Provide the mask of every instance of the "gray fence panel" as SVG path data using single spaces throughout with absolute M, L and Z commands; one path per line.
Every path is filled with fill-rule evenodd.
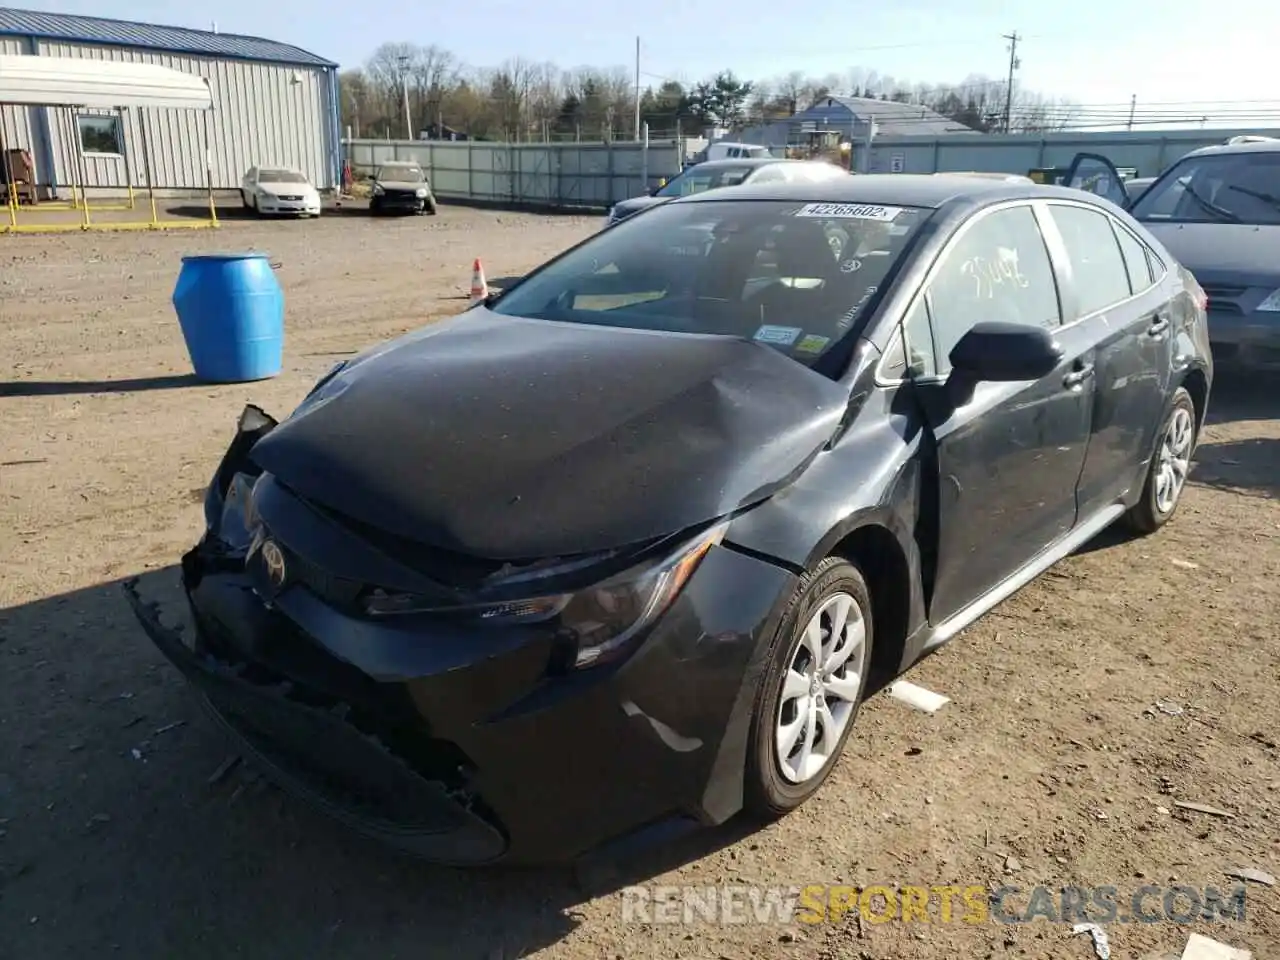
M 605 208 L 618 201 L 643 194 L 661 178 L 673 176 L 680 171 L 679 146 L 675 141 L 651 141 L 648 148 L 637 142 L 523 143 L 346 140 L 343 147 L 355 177 L 370 176 L 379 163 L 391 160 L 414 160 L 424 166 L 440 199 L 560 207 Z
M 875 139 L 869 151 L 855 144 L 857 168 L 871 172 L 927 173 L 953 171 L 986 171 L 1025 174 L 1031 168 L 1068 165 L 1078 152 L 1101 153 L 1118 166 L 1136 168 L 1141 176 L 1157 176 L 1189 151 L 1222 143 L 1232 136 L 1247 134 L 1280 137 L 1280 130 L 1267 129 L 1077 132 L 1027 136 L 982 135 L 955 135 L 939 138 L 905 137 Z
M 416 160 L 429 172 L 435 192 L 443 199 L 574 208 L 605 208 L 618 201 L 643 194 L 661 178 L 674 176 L 680 169 L 680 144 L 673 140 L 651 141 L 647 149 L 639 142 L 523 143 L 345 140 L 344 153 L 356 176 L 368 176 L 379 163 L 391 160 Z M 1190 150 L 1225 142 L 1231 135 L 1256 134 L 1280 137 L 1280 130 L 1234 129 L 1046 134 L 1022 136 L 968 134 L 934 138 L 917 137 L 877 138 L 869 148 L 855 143 L 854 168 L 868 172 L 932 173 L 942 171 L 987 171 L 1025 174 L 1031 168 L 1067 165 L 1078 152 L 1104 154 L 1118 166 L 1137 168 L 1141 176 L 1156 176 Z

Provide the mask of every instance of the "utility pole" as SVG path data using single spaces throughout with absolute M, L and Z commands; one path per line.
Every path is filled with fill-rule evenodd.
M 1008 40 L 1010 54 L 1004 116 L 1004 132 L 1007 134 L 1011 132 L 1012 105 L 1014 85 L 1014 72 L 1021 65 L 1017 57 L 1017 43 L 1022 39 L 1015 30 L 1011 35 L 1002 35 L 1004 39 Z
M 405 138 L 413 141 L 412 124 L 408 90 L 408 72 L 409 56 L 399 56 L 398 61 L 401 70 L 401 74 L 405 130 Z
M 1136 94 L 1132 94 L 1131 97 L 1130 109 L 1128 118 L 1127 129 L 1131 131 L 1133 127 L 1136 107 Z
M 634 136 L 636 141 L 641 140 L 641 76 L 640 71 L 641 39 L 638 35 L 636 39 L 635 62 L 635 100 L 634 123 Z

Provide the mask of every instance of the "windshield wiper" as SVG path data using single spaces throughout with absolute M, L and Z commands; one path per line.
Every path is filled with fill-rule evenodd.
M 1280 209 L 1280 197 L 1265 192 L 1253 190 L 1250 188 L 1234 185 L 1226 185 L 1228 189 L 1253 197 Z
M 1210 201 L 1194 189 L 1188 182 L 1183 189 L 1194 200 L 1207 211 L 1214 214 L 1221 220 L 1238 223 L 1242 220 L 1237 214 Z

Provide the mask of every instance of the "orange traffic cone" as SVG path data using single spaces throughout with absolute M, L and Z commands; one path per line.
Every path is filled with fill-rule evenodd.
M 489 292 L 481 260 L 476 257 L 473 266 L 470 295 L 470 304 L 473 306 L 488 298 Z

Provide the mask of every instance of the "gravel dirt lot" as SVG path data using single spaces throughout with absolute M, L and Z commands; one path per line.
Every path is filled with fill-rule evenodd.
M 475 255 L 493 277 L 521 272 L 597 228 L 598 219 L 449 209 L 437 217 L 387 221 L 337 215 L 306 223 L 228 222 L 217 232 L 0 238 L 0 958 L 369 958 L 835 958 L 943 960 L 965 957 L 1093 958 L 1093 944 L 1065 923 L 865 923 L 852 915 L 825 925 L 623 923 L 620 884 L 919 885 L 1114 885 L 1123 913 L 1144 884 L 1236 887 L 1223 871 L 1250 866 L 1280 876 L 1280 639 L 1280 379 L 1221 376 L 1191 487 L 1175 521 L 1142 543 L 1106 538 L 1041 578 L 913 672 L 912 680 L 953 699 L 932 716 L 878 694 L 868 703 L 842 762 L 818 798 L 793 816 L 762 829 L 736 824 L 664 850 L 620 876 L 582 888 L 567 870 L 461 872 L 402 862 L 280 794 L 243 767 L 210 784 L 229 748 L 131 618 L 118 582 L 142 573 L 144 589 L 179 617 L 175 561 L 200 533 L 199 496 L 247 400 L 284 415 L 316 377 L 344 355 L 461 307 Z M 169 299 L 183 252 L 264 249 L 280 262 L 288 316 L 286 372 L 268 383 L 213 387 L 193 383 Z M 1256 960 L 1280 956 L 1280 889 L 1250 882 L 1244 922 L 1107 923 L 1113 958 L 1177 956 L 1192 929 L 1253 951 Z M 1185 811 L 1175 801 L 1208 803 L 1231 816 Z

